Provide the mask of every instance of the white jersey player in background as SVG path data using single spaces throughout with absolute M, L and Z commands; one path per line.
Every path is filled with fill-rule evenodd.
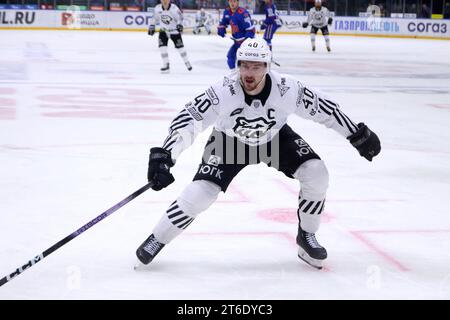
M 154 14 L 150 25 L 148 29 L 148 35 L 153 36 L 156 31 L 156 24 L 160 26 L 158 43 L 163 63 L 163 67 L 161 68 L 161 72 L 169 72 L 170 68 L 169 58 L 167 45 L 169 37 L 170 37 L 189 71 L 191 71 L 192 67 L 188 59 L 184 46 L 181 34 L 183 31 L 183 15 L 179 8 L 169 0 L 161 0 L 161 4 L 156 5 L 154 9 Z
M 332 18 L 329 11 L 326 7 L 322 6 L 322 0 L 315 0 L 315 6 L 309 10 L 307 22 L 303 22 L 303 28 L 306 28 L 311 23 L 311 29 L 310 34 L 312 47 L 312 51 L 316 50 L 315 42 L 317 33 L 319 29 L 321 30 L 326 42 L 326 47 L 329 53 L 331 51 L 328 26 L 332 24 Z
M 211 14 L 207 13 L 204 8 L 201 8 L 196 14 L 196 24 L 193 31 L 194 34 L 198 34 L 202 31 L 200 29 L 204 27 L 209 36 L 210 33 L 211 35 L 211 31 L 212 23 L 213 23 Z
M 169 128 L 169 135 L 161 147 L 150 148 L 148 179 L 153 185 L 153 190 L 159 190 L 171 184 L 175 180 L 170 171 L 179 155 L 192 144 L 197 134 L 209 126 L 215 125 L 206 145 L 200 166 L 192 181 L 167 209 L 149 237 L 138 248 L 136 254 L 142 264 L 150 263 L 160 250 L 190 225 L 199 213 L 208 209 L 216 200 L 221 191 L 225 192 L 234 177 L 246 166 L 262 162 L 282 172 L 289 178 L 298 180 L 301 186 L 298 199 L 298 234 L 296 240 L 299 247 L 298 256 L 312 266 L 320 269 L 328 252 L 316 241 L 315 234 L 319 228 L 321 213 L 323 212 L 328 184 L 328 173 L 324 163 L 303 138 L 286 124 L 288 116 L 293 114 L 322 124 L 348 139 L 361 155 L 370 161 L 381 151 L 380 142 L 376 134 L 363 123 L 356 124 L 341 111 L 338 104 L 324 95 L 309 88 L 295 78 L 271 70 L 271 52 L 264 39 L 248 39 L 244 41 L 237 52 L 237 70 L 211 86 L 191 100 L 174 119 Z

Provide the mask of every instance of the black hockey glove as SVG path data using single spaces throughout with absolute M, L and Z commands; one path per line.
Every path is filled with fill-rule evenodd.
M 331 16 L 328 20 L 328 25 L 331 25 L 333 21 L 332 17 Z
M 170 185 L 175 180 L 173 176 L 170 172 L 170 169 L 174 164 L 172 160 L 170 151 L 158 147 L 150 148 L 149 164 L 147 177 L 149 182 L 153 182 L 154 185 L 152 187 L 153 190 L 158 191 Z
M 360 155 L 370 161 L 377 155 L 378 155 L 381 149 L 380 141 L 377 135 L 373 132 L 363 123 L 358 123 L 358 131 L 346 138 L 350 141 L 350 142 L 358 151 Z
M 184 32 L 183 31 L 183 25 L 181 24 L 179 24 L 176 26 L 176 30 L 180 33 Z
M 148 35 L 153 36 L 155 33 L 155 25 L 150 25 L 148 29 Z
M 308 26 L 308 22 L 303 22 L 302 26 L 303 28 L 307 28 Z

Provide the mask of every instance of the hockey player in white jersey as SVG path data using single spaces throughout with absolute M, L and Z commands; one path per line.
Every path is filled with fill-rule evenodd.
M 326 47 L 329 53 L 331 51 L 329 34 L 328 25 L 331 25 L 333 20 L 328 9 L 322 5 L 322 0 L 315 0 L 315 6 L 309 10 L 307 22 L 304 22 L 302 26 L 305 28 L 310 24 L 311 25 L 310 38 L 311 36 L 312 51 L 314 52 L 316 49 L 315 40 L 316 42 L 316 36 L 319 29 L 321 30 L 326 42 Z
M 183 15 L 179 8 L 169 0 L 161 0 L 161 4 L 156 5 L 154 9 L 154 15 L 148 29 L 148 35 L 153 36 L 156 31 L 156 24 L 160 26 L 158 43 L 163 63 L 163 67 L 161 68 L 161 72 L 165 73 L 169 72 L 170 68 L 169 58 L 167 45 L 169 37 L 173 42 L 175 47 L 178 51 L 184 62 L 188 70 L 191 71 L 192 67 L 189 61 L 186 53 L 181 35 L 183 31 Z
M 322 262 L 327 256 L 327 251 L 316 239 L 315 234 L 319 228 L 321 214 L 324 209 L 328 180 L 328 173 L 324 163 L 307 142 L 286 124 L 288 116 L 293 114 L 322 124 L 332 129 L 350 141 L 363 157 L 370 161 L 381 151 L 380 142 L 376 134 L 363 123 L 357 124 L 341 111 L 336 102 L 309 88 L 294 78 L 271 70 L 271 52 L 264 39 L 248 39 L 244 41 L 237 52 L 237 70 L 211 86 L 188 102 L 170 124 L 168 137 L 161 147 L 150 148 L 148 180 L 153 183 L 153 190 L 159 190 L 171 184 L 175 180 L 170 170 L 181 153 L 192 144 L 197 134 L 210 126 L 214 127 L 204 150 L 201 164 L 192 181 L 170 205 L 153 230 L 152 234 L 138 247 L 136 254 L 142 264 L 149 264 L 163 247 L 179 235 L 191 224 L 199 213 L 208 209 L 216 200 L 221 191 L 225 192 L 235 176 L 248 165 L 262 162 L 280 171 L 289 178 L 299 180 L 300 186 L 297 209 L 299 221 L 297 238 L 298 256 L 313 267 L 322 268 Z
M 209 36 L 211 33 L 212 20 L 212 16 L 207 12 L 206 12 L 204 8 L 200 8 L 202 9 L 196 13 L 196 24 L 193 31 L 194 34 L 198 34 L 201 32 L 201 28 L 205 28 L 206 31 Z

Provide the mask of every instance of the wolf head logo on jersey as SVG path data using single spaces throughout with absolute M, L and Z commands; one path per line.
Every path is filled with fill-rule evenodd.
M 237 136 L 247 139 L 251 142 L 257 142 L 258 139 L 266 134 L 276 123 L 276 121 L 268 121 L 264 118 L 260 117 L 255 119 L 247 119 L 243 117 L 239 117 L 236 119 L 236 123 L 233 130 Z
M 170 15 L 161 15 L 161 22 L 168 25 L 169 24 L 170 24 L 173 19 L 172 18 Z
M 314 19 L 318 20 L 322 20 L 324 15 L 323 14 L 322 12 L 314 12 Z

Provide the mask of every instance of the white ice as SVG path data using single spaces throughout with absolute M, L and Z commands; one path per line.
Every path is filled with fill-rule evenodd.
M 354 121 L 367 123 L 381 138 L 382 152 L 372 163 L 363 159 L 349 143 L 335 132 L 306 120 L 292 118 L 289 122 L 323 158 L 330 172 L 330 184 L 325 211 L 317 238 L 328 250 L 329 256 L 322 271 L 315 270 L 298 259 L 295 241 L 297 222 L 296 214 L 298 183 L 263 165 L 246 168 L 212 207 L 198 217 L 186 232 L 169 244 L 145 271 L 134 272 L 135 250 L 148 235 L 167 207 L 194 176 L 208 132 L 204 133 L 180 158 L 173 170 L 176 182 L 159 193 L 150 190 L 0 288 L 0 299 L 450 299 L 450 41 L 350 37 L 331 37 L 332 52 L 327 54 L 322 37 L 318 37 L 318 52 L 312 54 L 308 36 L 276 36 L 274 40 L 274 57 L 281 65 L 280 71 L 295 75 L 300 80 L 329 94 Z M 226 54 L 232 40 L 216 37 L 184 35 L 185 45 L 194 69 L 189 73 L 171 43 L 169 49 L 172 71 L 167 75 L 160 75 L 161 62 L 156 37 L 150 38 L 145 32 L 43 31 L 0 31 L 0 277 L 5 276 L 145 184 L 149 147 L 161 145 L 172 117 L 194 96 L 227 73 Z

